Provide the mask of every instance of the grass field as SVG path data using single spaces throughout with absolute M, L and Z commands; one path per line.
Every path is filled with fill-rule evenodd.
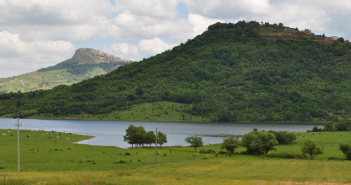
M 217 160 L 201 160 L 186 162 L 153 166 L 148 166 L 133 170 L 115 171 L 99 171 L 95 170 L 85 171 L 36 172 L 6 172 L 4 173 L 0 172 L 0 176 L 7 175 L 7 184 L 139 184 L 235 184 L 345 184 L 351 182 L 351 178 L 349 174 L 351 167 L 350 162 L 336 161 L 324 161 L 316 160 L 312 161 L 304 160 L 284 160 L 232 159 L 221 159 Z
M 292 145 L 279 145 L 276 152 L 287 152 L 300 153 L 301 145 L 305 139 L 310 138 L 324 146 L 325 153 L 317 156 L 315 160 L 301 159 L 282 159 L 251 155 L 236 155 L 230 157 L 220 153 L 217 157 L 213 154 L 199 154 L 200 149 L 220 151 L 220 144 L 209 145 L 199 148 L 197 153 L 190 147 L 166 147 L 158 148 L 158 159 L 159 165 L 154 166 L 154 148 L 146 148 L 124 149 L 114 147 L 82 145 L 72 143 L 80 140 L 92 138 L 89 136 L 85 136 L 63 133 L 22 130 L 20 131 L 21 149 L 21 173 L 15 172 L 17 168 L 17 130 L 1 129 L 0 134 L 0 178 L 7 174 L 7 184 L 214 184 L 296 184 L 305 183 L 310 184 L 351 183 L 351 177 L 348 173 L 351 169 L 351 161 L 328 161 L 327 159 L 333 156 L 345 158 L 343 154 L 338 148 L 338 144 L 350 142 L 351 132 L 297 133 L 298 138 L 296 143 Z M 237 151 L 243 151 L 246 149 L 240 146 Z M 57 133 L 59 138 L 54 137 Z

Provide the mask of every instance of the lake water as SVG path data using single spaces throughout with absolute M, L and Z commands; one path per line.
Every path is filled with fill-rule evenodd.
M 83 144 L 106 146 L 115 146 L 123 148 L 131 147 L 131 145 L 123 141 L 123 135 L 125 135 L 125 130 L 132 124 L 135 126 L 143 126 L 146 131 L 154 130 L 158 126 L 158 130 L 166 134 L 168 142 L 164 145 L 169 146 L 181 145 L 186 146 L 189 145 L 184 141 L 186 137 L 194 135 L 202 137 L 204 144 L 212 144 L 221 143 L 224 137 L 227 137 L 231 135 L 242 135 L 252 131 L 255 127 L 259 130 L 269 130 L 295 132 L 304 132 L 312 129 L 315 125 L 322 129 L 324 124 L 315 124 L 271 123 L 205 123 L 183 122 L 152 122 L 130 121 L 97 121 L 75 120 L 45 120 L 25 119 L 21 119 L 20 122 L 22 125 L 19 129 L 53 131 L 95 136 L 93 139 L 77 142 Z M 17 120 L 15 119 L 0 118 L 0 129 L 18 129 L 14 126 Z

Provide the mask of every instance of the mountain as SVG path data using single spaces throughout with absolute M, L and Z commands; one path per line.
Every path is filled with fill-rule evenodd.
M 235 24 L 229 23 L 217 23 L 208 27 L 208 30 L 192 39 L 160 54 L 141 61 L 122 66 L 108 74 L 95 77 L 70 86 L 58 86 L 51 90 L 6 94 L 0 95 L 2 106 L 0 113 L 1 117 L 12 117 L 88 119 L 143 120 L 178 120 L 197 121 L 201 120 L 218 121 L 259 121 L 325 122 L 330 120 L 347 119 L 351 114 L 351 44 L 342 38 L 328 37 L 313 34 L 309 29 L 300 31 L 277 24 L 239 21 Z
M 61 84 L 68 85 L 80 82 L 98 75 L 106 74 L 119 67 L 120 66 L 131 63 L 133 61 L 113 56 L 103 52 L 92 49 L 86 48 L 76 50 L 76 51 L 72 58 L 56 65 L 25 74 L 7 78 L 0 78 L 0 93 L 16 92 L 20 91 L 23 92 L 27 92 L 36 90 L 41 89 L 51 89 L 56 86 Z

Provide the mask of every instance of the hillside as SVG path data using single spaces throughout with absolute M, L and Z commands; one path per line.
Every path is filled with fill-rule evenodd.
M 110 72 L 120 66 L 131 63 L 132 61 L 117 57 L 101 52 L 91 49 L 86 48 L 84 49 L 79 49 L 75 52 L 74 56 L 70 59 L 53 66 L 36 71 L 12 77 L 6 78 L 0 78 L 0 93 L 16 92 L 20 91 L 23 92 L 27 92 L 42 89 L 51 89 L 56 86 L 64 84 L 64 85 L 68 85 L 80 82 L 87 79 L 91 78 L 97 75 L 106 74 Z
M 351 64 L 350 43 L 341 38 L 328 38 L 323 35 L 315 35 L 308 32 L 292 31 L 281 24 L 260 24 L 256 22 L 248 22 L 240 21 L 236 24 L 228 23 L 219 23 L 209 26 L 208 30 L 192 39 L 160 54 L 141 61 L 120 67 L 108 74 L 100 76 L 69 86 L 59 86 L 51 90 L 20 93 L 4 94 L 0 96 L 3 104 L 0 114 L 4 117 L 68 118 L 85 119 L 146 120 L 152 120 L 169 114 L 178 116 L 177 120 L 196 121 L 198 117 L 213 121 L 283 121 L 306 122 L 322 122 L 348 118 L 351 114 Z M 166 106 L 167 102 L 176 102 L 175 106 Z M 152 103 L 153 107 L 148 110 L 147 103 Z M 120 114 L 128 114 L 121 119 Z M 145 116 L 145 111 L 152 113 Z

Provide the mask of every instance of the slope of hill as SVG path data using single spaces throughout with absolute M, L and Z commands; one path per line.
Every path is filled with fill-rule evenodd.
M 106 74 L 110 72 L 120 66 L 131 63 L 132 61 L 106 54 L 102 52 L 87 48 L 79 49 L 75 52 L 74 56 L 70 59 L 53 66 L 41 69 L 40 70 L 12 77 L 6 78 L 0 78 L 0 93 L 12 92 L 16 92 L 20 90 L 22 92 L 27 92 L 40 89 L 51 89 L 58 85 L 68 85 L 82 81 L 93 77 L 97 75 Z
M 71 86 L 58 86 L 52 90 L 31 92 L 26 94 L 20 93 L 4 94 L 0 96 L 3 102 L 0 114 L 4 117 L 39 117 L 62 118 L 73 117 L 83 119 L 82 115 L 91 119 L 121 119 L 119 113 L 128 114 L 123 119 L 155 120 L 160 117 L 170 114 L 179 116 L 178 120 L 195 120 L 190 117 L 202 117 L 212 121 L 285 121 L 308 122 L 322 122 L 330 120 L 345 119 L 351 115 L 351 56 L 350 51 L 351 45 L 341 38 L 337 39 L 296 31 L 292 32 L 286 31 L 284 25 L 268 24 L 260 25 L 259 23 L 239 21 L 236 25 L 231 23 L 225 24 L 217 23 L 211 26 L 202 34 L 165 52 L 141 61 L 123 66 L 106 75 L 98 76 Z M 179 103 L 172 107 L 162 106 L 168 102 L 174 102 Z M 144 105 L 149 102 L 154 103 L 153 107 L 148 110 Z M 152 113 L 145 115 L 146 110 Z

